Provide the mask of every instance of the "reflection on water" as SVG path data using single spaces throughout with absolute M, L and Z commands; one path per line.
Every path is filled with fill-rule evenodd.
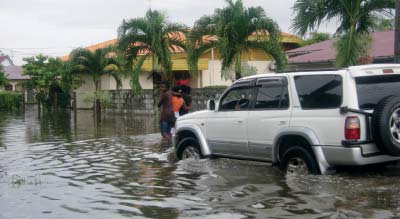
M 222 159 L 175 162 L 172 149 L 160 144 L 161 140 L 157 130 L 157 119 L 149 116 L 120 115 L 104 114 L 99 118 L 95 118 L 91 111 L 80 111 L 76 114 L 66 111 L 53 112 L 44 114 L 38 119 L 36 110 L 28 109 L 25 114 L 0 114 L 0 218 L 10 219 L 21 218 L 209 218 L 399 218 L 400 214 L 399 190 L 400 171 L 398 167 L 365 171 L 345 171 L 333 176 L 314 176 L 286 178 L 268 164 L 253 162 Z

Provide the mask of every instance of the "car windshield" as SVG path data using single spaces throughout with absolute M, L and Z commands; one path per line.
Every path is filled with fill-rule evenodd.
M 375 108 L 375 106 L 382 98 L 393 95 L 400 95 L 400 75 L 382 75 L 378 76 L 372 76 L 360 77 L 356 78 L 357 90 L 358 100 L 360 109 L 371 110 Z

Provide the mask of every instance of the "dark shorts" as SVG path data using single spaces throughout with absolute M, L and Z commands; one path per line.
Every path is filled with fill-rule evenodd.
M 172 126 L 171 123 L 163 121 L 161 121 L 160 124 L 160 129 L 161 133 L 165 133 L 170 134 Z

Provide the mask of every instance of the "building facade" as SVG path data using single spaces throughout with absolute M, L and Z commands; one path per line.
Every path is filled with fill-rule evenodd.
M 232 84 L 232 79 L 228 77 L 224 79 L 221 69 L 222 64 L 219 57 L 219 53 L 217 49 L 213 49 L 201 56 L 198 63 L 199 71 L 199 75 L 190 75 L 187 60 L 187 53 L 183 50 L 179 50 L 172 52 L 171 57 L 173 66 L 172 69 L 174 77 L 186 77 L 189 79 L 191 88 L 203 88 L 213 86 L 228 86 Z M 255 74 L 272 73 L 274 70 L 274 65 L 273 58 L 268 54 L 260 50 L 251 50 L 242 56 L 242 61 L 256 70 Z M 92 108 L 93 104 L 91 103 L 85 103 L 84 100 L 86 94 L 95 90 L 95 85 L 90 75 L 83 75 L 82 78 L 84 82 L 82 86 L 79 89 L 75 90 L 76 96 L 76 101 L 77 108 Z M 152 64 L 150 58 L 143 63 L 143 71 L 138 78 L 143 89 L 153 89 L 153 78 L 150 73 Z M 281 42 L 285 50 L 297 48 L 302 40 L 296 36 L 285 33 L 282 33 Z M 99 89 L 109 91 L 116 90 L 117 86 L 115 81 L 110 75 L 104 75 L 101 79 L 101 85 Z M 96 49 L 103 48 L 117 44 L 117 39 L 114 39 L 90 46 L 85 48 L 91 51 L 95 51 Z M 122 89 L 127 90 L 131 89 L 130 82 L 130 78 L 122 78 Z M 67 61 L 70 56 L 64 56 L 62 60 Z

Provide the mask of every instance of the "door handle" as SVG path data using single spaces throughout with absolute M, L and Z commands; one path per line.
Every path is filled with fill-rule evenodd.
M 237 123 L 239 124 L 243 124 L 244 121 L 240 120 L 238 120 Z

